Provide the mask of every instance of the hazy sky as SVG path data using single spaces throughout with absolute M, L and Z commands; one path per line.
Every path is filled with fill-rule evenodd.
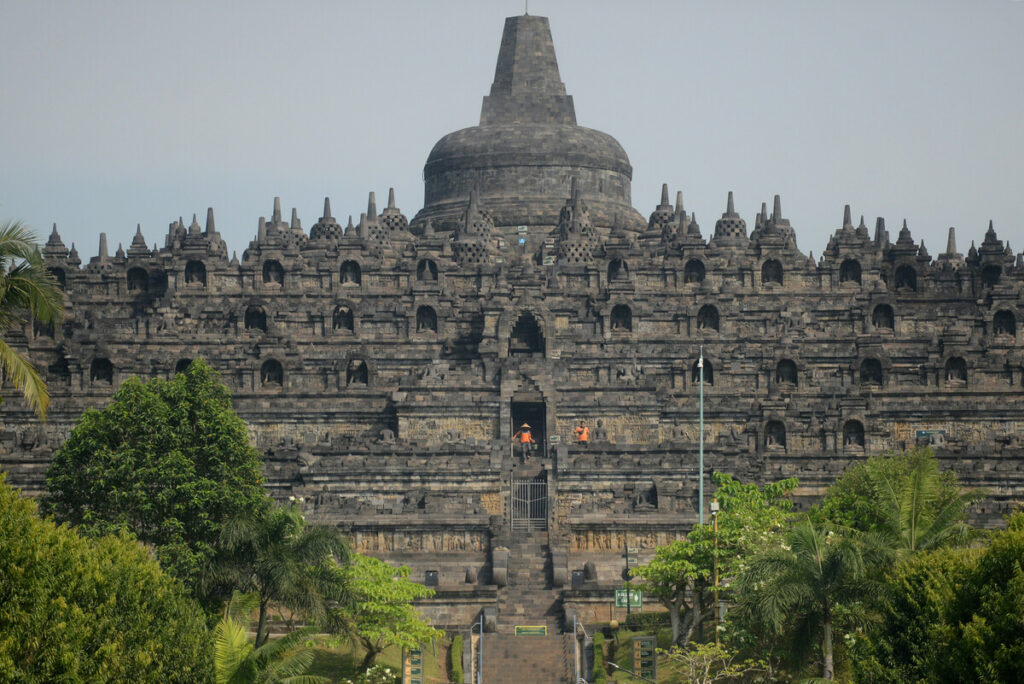
M 381 203 L 394 185 L 399 207 L 411 218 L 423 203 L 422 167 L 434 142 L 451 131 L 478 123 L 481 97 L 490 89 L 504 17 L 523 12 L 522 0 L 482 1 L 181 2 L 1 0 L 0 16 L 0 217 L 25 219 L 45 237 L 52 222 L 84 258 L 96 254 L 99 231 L 127 247 L 139 222 L 148 242 L 163 245 L 169 221 L 212 207 L 230 250 L 243 251 L 278 194 L 286 210 L 295 205 L 306 231 L 319 218 L 325 194 L 339 220 L 365 210 L 367 191 L 375 190 Z M 802 250 L 819 253 L 840 223 L 846 202 L 872 226 L 883 215 L 894 240 L 903 218 L 933 256 L 944 250 L 947 227 L 956 225 L 962 253 L 982 238 L 989 219 L 1018 252 L 1024 247 L 1024 7 L 1020 0 L 843 2 L 530 0 L 530 13 L 549 16 L 559 65 L 580 124 L 609 132 L 623 144 L 634 168 L 633 203 L 645 217 L 656 206 L 662 181 L 683 191 L 707 238 L 731 189 L 750 230 L 760 203 L 779 193 Z

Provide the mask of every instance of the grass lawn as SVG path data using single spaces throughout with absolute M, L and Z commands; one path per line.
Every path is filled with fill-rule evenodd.
M 314 662 L 307 674 L 325 677 L 334 682 L 339 682 L 360 672 L 360 664 L 366 652 L 358 645 L 348 643 L 335 648 L 319 647 L 314 649 L 315 657 Z M 446 640 L 436 645 L 436 652 L 428 643 L 423 652 L 426 671 L 425 682 L 440 683 L 448 682 L 446 661 L 450 641 Z M 399 673 L 401 669 L 401 649 L 394 647 L 388 647 L 376 658 L 376 664 L 388 667 L 395 673 Z
M 610 660 L 619 666 L 629 670 L 633 670 L 632 649 L 632 637 L 650 634 L 652 630 L 634 631 L 624 628 L 617 629 L 614 639 L 607 642 L 614 647 L 613 656 Z M 657 629 L 657 644 L 659 648 L 667 649 L 671 644 L 671 628 L 666 627 Z M 625 672 L 617 671 L 610 667 L 605 667 L 609 674 L 609 681 L 622 681 L 637 682 L 637 680 Z

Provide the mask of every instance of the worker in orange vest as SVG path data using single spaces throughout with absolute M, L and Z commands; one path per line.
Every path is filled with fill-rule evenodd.
M 522 449 L 522 456 L 524 459 L 528 456 L 536 442 L 532 437 L 531 428 L 528 423 L 524 423 L 518 431 L 513 435 L 512 439 L 514 440 L 518 439 Z
M 589 427 L 585 425 L 585 421 L 581 420 L 578 427 L 573 430 L 578 443 L 585 446 L 589 442 L 590 432 Z

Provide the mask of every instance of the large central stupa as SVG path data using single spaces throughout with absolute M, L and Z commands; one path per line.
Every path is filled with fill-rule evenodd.
M 631 232 L 642 231 L 647 223 L 631 205 L 632 168 L 623 147 L 609 134 L 577 125 L 572 96 L 567 94 L 558 70 L 548 18 L 528 15 L 506 18 L 491 94 L 484 97 L 479 125 L 447 134 L 434 146 L 424 167 L 425 205 L 413 221 L 413 230 L 418 233 L 429 218 L 436 230 L 453 230 L 462 220 L 471 190 L 477 189 L 481 204 L 489 210 L 496 226 L 507 235 L 526 225 L 531 233 L 554 229 L 575 177 L 598 233 L 607 233 L 615 226 Z

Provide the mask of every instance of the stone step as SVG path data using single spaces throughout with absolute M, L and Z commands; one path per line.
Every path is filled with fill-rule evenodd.
M 571 684 L 574 671 L 572 635 L 524 636 L 517 637 L 510 634 L 488 634 L 484 638 L 484 651 L 483 680 L 489 684 Z

